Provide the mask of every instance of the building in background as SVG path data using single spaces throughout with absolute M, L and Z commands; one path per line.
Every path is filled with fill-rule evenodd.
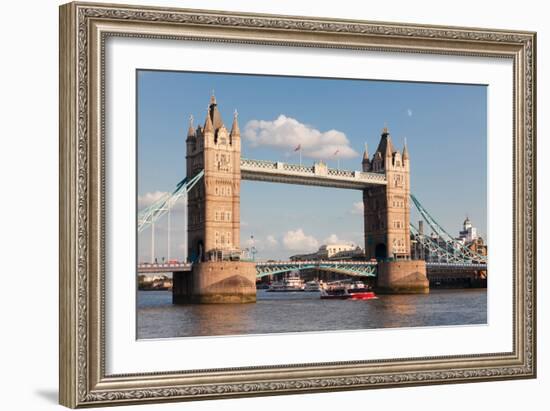
M 459 254 L 461 244 L 477 254 L 487 256 L 487 246 L 484 242 L 483 238 L 477 234 L 477 228 L 473 226 L 471 220 L 467 217 L 463 223 L 463 229 L 459 231 L 459 235 L 456 239 L 458 243 L 440 237 L 433 232 L 428 235 L 424 233 L 423 221 L 419 221 L 419 234 L 428 238 L 436 246 L 450 254 Z M 445 257 L 437 253 L 432 253 L 417 242 L 413 235 L 411 238 L 411 255 L 416 259 L 422 259 L 428 262 L 443 262 Z
M 344 259 L 364 258 L 364 250 L 359 246 L 352 244 L 330 244 L 326 245 L 322 245 L 317 252 L 306 254 L 291 255 L 290 260 L 294 261 L 315 260 L 328 260 L 333 259 L 337 260 Z
M 483 238 L 478 236 L 478 237 L 469 243 L 466 243 L 466 246 L 472 251 L 478 254 L 483 256 L 487 256 L 487 244 L 485 244 Z
M 468 217 L 465 218 L 463 225 L 463 230 L 460 231 L 459 234 L 458 240 L 461 240 L 463 244 L 467 244 L 477 239 L 478 238 L 477 231 L 476 227 L 473 227 L 472 223 Z

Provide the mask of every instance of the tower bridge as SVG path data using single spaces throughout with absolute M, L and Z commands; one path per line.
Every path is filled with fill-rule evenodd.
M 255 302 L 256 297 L 255 278 L 278 273 L 315 268 L 356 276 L 375 276 L 378 292 L 401 293 L 426 293 L 429 289 L 427 274 L 430 264 L 422 260 L 411 260 L 411 238 L 423 246 L 432 248 L 430 252 L 439 252 L 447 265 L 439 269 L 486 269 L 486 257 L 475 254 L 456 242 L 454 251 L 440 249 L 415 230 L 411 236 L 410 212 L 411 200 L 435 233 L 448 235 L 410 192 L 410 160 L 407 145 L 400 151 L 395 148 L 387 128 L 383 129 L 377 149 L 372 158 L 365 147 L 360 171 L 334 169 L 321 162 L 308 166 L 272 161 L 241 158 L 241 141 L 237 112 L 230 131 L 224 126 L 216 99 L 212 96 L 209 103 L 204 124 L 195 128 L 191 118 L 186 141 L 186 158 L 187 176 L 174 190 L 138 214 L 138 233 L 151 226 L 154 241 L 154 223 L 162 216 L 181 198 L 187 202 L 187 254 L 191 264 L 184 263 L 178 266 L 145 264 L 138 265 L 138 272 L 174 272 L 173 303 Z M 364 213 L 364 236 L 366 261 L 356 262 L 349 261 L 257 262 L 240 259 L 240 180 L 249 180 L 361 190 L 363 195 Z

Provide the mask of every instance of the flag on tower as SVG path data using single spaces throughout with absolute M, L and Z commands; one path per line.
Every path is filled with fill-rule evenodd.
M 299 159 L 300 167 L 302 164 L 302 149 L 301 144 L 299 144 L 295 147 L 294 152 L 299 152 Z
M 339 152 L 339 149 L 337 149 L 334 153 L 334 155 L 337 159 L 337 169 L 340 169 L 340 158 L 337 156 Z

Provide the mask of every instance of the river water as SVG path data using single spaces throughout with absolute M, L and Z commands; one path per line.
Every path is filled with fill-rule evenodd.
M 137 298 L 137 330 L 139 339 L 176 337 L 278 333 L 308 331 L 349 330 L 383 328 L 454 325 L 487 324 L 487 296 L 486 289 L 467 289 L 465 290 L 432 290 L 428 295 L 380 295 L 378 299 L 362 301 L 342 300 L 321 300 L 318 292 L 269 292 L 258 290 L 256 304 L 172 305 L 171 300 L 171 291 L 139 291 Z

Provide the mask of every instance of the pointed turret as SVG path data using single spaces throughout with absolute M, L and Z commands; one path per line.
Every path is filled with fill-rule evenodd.
M 404 161 L 409 159 L 409 154 L 408 152 L 407 141 L 405 137 L 404 142 L 404 146 L 402 156 L 402 158 Z
M 214 130 L 210 113 L 211 112 L 210 105 L 209 105 L 207 109 L 207 114 L 204 127 L 204 133 L 213 132 Z
M 216 98 L 213 91 L 212 93 L 209 105 L 209 116 L 210 116 L 213 127 L 213 131 L 216 132 L 222 127 L 224 126 L 224 124 L 219 111 L 216 99 Z
M 383 157 L 391 158 L 395 150 L 394 149 L 389 132 L 387 127 L 384 127 L 384 128 L 381 135 L 381 139 L 376 152 L 380 152 Z
M 366 142 L 365 145 L 365 146 L 363 158 L 363 162 L 369 161 L 368 146 Z
M 365 143 L 365 148 L 363 157 L 362 161 L 363 171 L 369 171 L 370 167 L 370 162 L 369 158 L 368 149 L 367 143 Z
M 233 122 L 230 134 L 230 136 L 233 140 L 234 137 L 240 137 L 240 131 L 238 121 L 238 113 L 236 109 L 234 112 L 234 115 Z
M 187 137 L 188 140 L 194 138 L 195 138 L 195 131 L 193 123 L 194 120 L 193 115 L 190 115 L 189 120 L 189 126 L 188 130 Z

